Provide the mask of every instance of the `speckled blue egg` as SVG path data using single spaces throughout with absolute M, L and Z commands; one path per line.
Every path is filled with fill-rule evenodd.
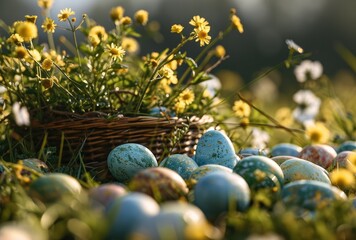
M 193 203 L 201 209 L 209 221 L 214 222 L 229 211 L 245 211 L 249 206 L 251 198 L 251 193 L 247 182 L 240 176 L 234 173 L 226 173 L 221 171 L 209 174 L 201 178 L 196 185 L 194 189 L 194 196 Z
M 255 155 L 263 156 L 267 156 L 267 151 L 266 149 L 252 148 L 243 148 L 239 150 L 238 155 L 242 158 Z
M 184 154 L 174 154 L 167 157 L 161 162 L 159 164 L 160 167 L 165 167 L 175 171 L 176 172 L 185 180 L 188 180 L 191 174 L 198 166 L 196 162 L 191 158 L 188 156 Z
M 195 159 L 196 163 L 200 166 L 208 164 L 216 164 L 224 166 L 232 169 L 240 159 L 235 153 L 234 147 L 230 139 L 223 132 L 215 130 L 210 130 L 205 132 L 199 140 L 196 148 Z
M 153 153 L 149 149 L 144 146 L 140 144 L 132 143 L 127 143 L 118 146 L 111 151 L 108 156 L 107 160 L 108 168 L 110 172 L 116 180 L 123 183 L 127 183 L 133 176 L 141 170 L 152 167 L 157 167 L 158 165 L 157 161 Z
M 231 173 L 233 171 L 230 168 L 215 164 L 209 164 L 201 166 L 200 166 L 193 171 L 190 176 L 188 180 L 190 187 L 193 187 L 199 180 L 201 178 L 213 172 L 222 171 L 227 173 Z
M 286 161 L 280 165 L 281 168 L 284 174 L 284 183 L 287 184 L 287 183 L 299 180 L 314 180 L 322 182 L 329 184 L 331 184 L 331 182 L 329 178 L 327 170 L 326 170 L 318 165 L 306 160 L 298 158 L 293 158 Z
M 282 191 L 282 199 L 286 206 L 291 207 L 298 207 L 304 209 L 310 210 L 312 211 L 324 206 L 325 208 L 331 201 L 338 200 L 346 200 L 347 198 L 346 194 L 338 188 L 326 183 L 318 181 L 312 180 L 298 180 L 285 185 Z
M 132 192 L 125 195 L 114 200 L 107 208 L 105 213 L 109 223 L 108 230 L 108 235 L 106 239 L 127 239 L 134 232 L 136 227 L 140 224 L 140 222 L 159 213 L 160 208 L 158 204 L 154 199 L 149 196 L 145 194 L 136 192 Z
M 336 148 L 336 152 L 339 153 L 343 151 L 352 151 L 356 150 L 356 141 L 346 141 L 342 143 Z
M 276 156 L 280 156 L 284 155 L 297 157 L 301 151 L 302 149 L 303 148 L 299 146 L 294 144 L 288 143 L 281 143 L 272 147 L 270 154 L 272 157 Z
M 284 177 L 283 172 L 279 165 L 276 162 L 269 158 L 264 156 L 250 156 L 244 158 L 238 162 L 233 171 L 234 172 L 242 176 L 246 180 L 249 185 L 250 189 L 257 189 L 269 187 L 276 187 L 280 188 L 284 182 Z

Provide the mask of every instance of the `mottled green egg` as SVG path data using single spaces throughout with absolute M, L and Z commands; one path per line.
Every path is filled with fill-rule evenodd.
M 277 163 L 279 165 L 280 165 L 287 160 L 294 158 L 296 157 L 290 156 L 286 156 L 282 155 L 280 156 L 275 156 L 270 158 Z
M 135 240 L 135 236 L 144 236 L 146 240 L 186 239 L 198 240 L 209 239 L 221 239 L 221 232 L 211 224 L 207 220 L 203 212 L 196 206 L 190 203 L 175 201 L 164 203 L 162 203 L 160 212 L 156 215 L 148 218 L 139 225 L 131 238 Z M 165 230 L 168 233 L 164 234 Z
M 285 185 L 282 191 L 282 199 L 286 206 L 291 207 L 297 207 L 313 211 L 319 208 L 326 207 L 331 202 L 335 200 L 346 200 L 347 198 L 345 193 L 339 189 L 329 184 L 323 182 L 312 180 L 298 180 Z
M 128 143 L 117 146 L 109 153 L 107 160 L 108 168 L 110 172 L 116 180 L 123 183 L 127 183 L 135 174 L 144 169 L 152 167 L 157 167 L 158 165 L 157 161 L 153 153 L 149 149 L 144 146 L 140 144 L 132 143 Z
M 242 160 L 238 162 L 233 171 L 241 176 L 246 180 L 249 185 L 251 189 L 258 189 L 268 187 L 276 187 L 280 188 L 284 182 L 284 177 L 283 172 L 279 165 L 276 162 L 269 158 L 264 156 L 253 156 L 246 157 L 242 159 Z
M 174 200 L 183 199 L 187 196 L 188 192 L 188 188 L 186 183 L 180 175 L 174 171 L 170 169 L 162 167 L 155 167 L 142 170 L 136 174 L 134 176 L 129 182 L 128 186 L 131 191 L 141 192 L 146 194 L 152 197 L 158 202 L 162 202 Z
M 82 190 L 81 186 L 77 179 L 69 175 L 61 173 L 50 173 L 43 175 L 36 179 L 32 182 L 29 188 L 29 195 L 33 198 L 41 201 L 45 203 L 52 203 L 62 199 L 64 197 L 68 196 L 72 196 L 80 194 Z
M 297 158 L 292 158 L 282 163 L 280 166 L 284 174 L 284 183 L 287 184 L 287 183 L 299 180 L 315 180 L 323 182 L 329 184 L 331 184 L 328 174 L 328 172 L 323 168 L 309 161 L 303 159 Z
M 288 156 L 292 156 L 297 157 L 301 151 L 302 149 L 303 148 L 299 146 L 294 144 L 288 143 L 281 143 L 272 147 L 270 154 L 272 157 L 277 156 L 282 156 L 280 155 Z
M 174 154 L 167 157 L 161 162 L 159 164 L 160 167 L 165 167 L 175 171 L 176 172 L 185 180 L 188 180 L 191 174 L 198 166 L 196 162 L 191 158 L 188 156 L 184 154 Z
M 233 172 L 232 171 L 232 169 L 220 165 L 214 164 L 206 164 L 208 165 L 204 165 L 200 166 L 193 171 L 190 176 L 188 180 L 188 182 L 191 188 L 194 187 L 194 186 L 199 180 L 201 178 L 208 174 L 213 173 L 211 172 L 221 171 L 229 173 Z
M 227 135 L 220 131 L 214 130 L 210 130 L 205 132 L 199 140 L 196 148 L 195 159 L 196 163 L 200 166 L 208 164 L 216 164 L 224 166 L 232 169 L 240 159 L 235 153 L 234 147 L 231 141 Z

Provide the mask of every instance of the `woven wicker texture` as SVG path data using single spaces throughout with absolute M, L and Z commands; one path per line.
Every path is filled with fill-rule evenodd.
M 193 155 L 198 140 L 210 119 L 193 117 L 189 119 L 172 118 L 170 119 L 144 116 L 134 117 L 119 117 L 111 119 L 104 118 L 101 116 L 93 116 L 73 115 L 73 116 L 57 120 L 47 123 L 35 123 L 33 127 L 35 137 L 40 141 L 47 132 L 47 146 L 56 146 L 58 149 L 63 148 L 62 164 L 70 162 L 80 151 L 87 170 L 95 172 L 96 176 L 99 180 L 107 180 L 113 178 L 107 168 L 107 157 L 111 150 L 120 144 L 129 143 L 138 143 L 143 145 L 150 149 L 159 161 L 170 154 L 179 153 Z M 174 136 L 178 137 L 175 142 Z

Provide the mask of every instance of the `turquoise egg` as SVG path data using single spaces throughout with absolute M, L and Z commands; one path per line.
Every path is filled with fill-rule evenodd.
M 174 171 L 168 168 L 160 167 L 151 168 L 145 169 L 135 174 L 128 184 L 129 190 L 133 191 L 145 193 L 155 199 L 159 203 L 167 201 L 183 199 L 187 196 L 189 190 L 186 183 L 180 175 Z
M 284 177 L 283 172 L 279 165 L 276 162 L 269 158 L 264 156 L 250 156 L 244 158 L 238 162 L 233 171 L 241 176 L 246 180 L 250 187 L 250 188 L 254 190 L 267 187 L 279 187 L 283 186 L 284 181 Z
M 208 164 L 216 164 L 231 168 L 232 169 L 240 159 L 235 153 L 234 147 L 230 139 L 223 132 L 215 130 L 210 130 L 205 132 L 199 140 L 196 148 L 195 159 L 196 163 L 200 166 Z
M 110 172 L 117 181 L 124 183 L 128 182 L 133 176 L 141 170 L 152 167 L 157 167 L 158 165 L 157 161 L 153 153 L 149 149 L 144 146 L 140 144 L 132 143 L 128 143 L 117 146 L 109 153 L 107 160 L 108 168 Z
M 193 159 L 186 155 L 182 154 L 174 154 L 167 157 L 161 162 L 159 164 L 160 167 L 165 167 L 175 171 L 176 172 L 185 180 L 188 180 L 191 174 L 198 166 L 196 162 Z
M 108 229 L 108 235 L 106 239 L 129 239 L 128 237 L 134 232 L 136 228 L 140 223 L 148 218 L 158 214 L 160 209 L 159 205 L 154 199 L 147 195 L 142 193 L 135 192 L 127 194 L 115 199 L 107 208 L 105 214 L 109 224 Z
M 221 236 L 217 234 L 217 228 L 213 227 L 207 220 L 203 212 L 196 206 L 192 204 L 184 202 L 173 201 L 173 202 L 162 203 L 160 213 L 141 222 L 140 226 L 138 226 L 133 236 L 145 236 L 145 240 L 156 240 L 177 239 L 212 239 L 211 236 Z M 164 234 L 165 230 L 169 231 L 169 233 Z M 199 233 L 198 238 L 197 237 L 196 233 Z M 223 239 L 221 238 L 212 238 L 215 239 Z
M 49 173 L 39 177 L 32 182 L 29 188 L 29 195 L 33 198 L 41 201 L 47 204 L 53 203 L 62 199 L 68 196 L 74 196 L 78 195 L 82 192 L 82 188 L 80 184 L 77 179 L 69 175 L 62 173 Z
M 309 161 L 318 165 L 328 170 L 331 166 L 332 168 L 333 161 L 337 154 L 335 150 L 331 146 L 324 144 L 314 144 L 306 146 L 305 146 L 299 154 L 298 157 Z
M 201 178 L 196 185 L 194 189 L 194 196 L 193 203 L 201 209 L 209 221 L 214 223 L 221 217 L 225 215 L 229 211 L 245 211 L 249 206 L 251 198 L 251 195 L 249 187 L 246 181 L 240 175 L 233 173 L 219 172 L 211 173 Z
M 331 184 L 328 174 L 329 176 L 328 171 L 318 165 L 306 160 L 298 158 L 291 158 L 280 165 L 284 175 L 284 184 L 295 181 L 300 180 L 314 180 L 322 182 L 329 184 Z
M 272 157 L 276 156 L 280 156 L 284 155 L 297 157 L 301 151 L 302 149 L 303 148 L 299 146 L 294 144 L 288 143 L 282 143 L 278 144 L 273 147 L 272 148 L 270 154 Z
M 34 158 L 23 159 L 23 165 L 32 169 L 33 170 L 37 171 L 39 173 L 43 173 L 41 174 L 47 173 L 49 172 L 49 168 L 46 163 L 38 159 Z
M 346 141 L 342 143 L 336 148 L 336 152 L 339 153 L 345 151 L 352 151 L 356 150 L 356 141 Z
M 204 165 L 200 166 L 197 168 L 191 173 L 189 178 L 188 181 L 191 185 L 191 187 L 195 185 L 199 180 L 201 178 L 213 172 L 222 171 L 227 173 L 231 173 L 233 171 L 230 168 L 215 164 L 206 164 L 208 165 Z
M 285 185 L 282 191 L 282 199 L 286 206 L 291 207 L 299 207 L 299 208 L 313 211 L 319 208 L 327 206 L 331 202 L 335 200 L 347 200 L 347 197 L 345 193 L 339 189 L 329 184 L 323 182 L 312 180 L 298 180 Z
M 243 148 L 239 150 L 238 155 L 242 157 L 242 158 L 254 155 L 267 156 L 267 151 L 263 149 L 255 148 Z

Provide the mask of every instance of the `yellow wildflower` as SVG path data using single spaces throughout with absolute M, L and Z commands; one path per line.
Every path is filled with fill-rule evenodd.
M 93 36 L 99 37 L 97 38 L 101 41 L 106 41 L 108 37 L 108 36 L 104 27 L 99 25 L 97 26 L 92 27 L 89 31 L 89 37 L 95 37 Z
M 52 88 L 55 82 L 58 83 L 58 79 L 54 76 L 51 76 L 53 77 L 41 79 L 41 81 L 42 87 L 43 85 L 45 89 L 47 89 Z
M 171 94 L 172 90 L 172 89 L 169 84 L 169 81 L 166 79 L 162 79 L 159 83 L 159 84 L 158 88 L 162 90 L 163 90 L 163 92 L 167 94 Z
M 205 26 L 204 30 L 203 28 L 198 28 L 194 29 L 194 30 L 196 34 L 196 42 L 200 41 L 200 45 L 201 47 L 205 45 L 205 44 L 209 44 L 211 39 L 211 36 L 208 35 L 208 32 L 210 32 L 205 29 L 207 29 Z M 210 30 L 210 28 L 208 29 L 209 30 Z
M 24 40 L 19 34 L 15 33 L 16 34 L 12 34 L 7 40 L 7 42 L 14 43 L 16 45 L 20 45 L 23 41 L 24 43 Z
M 70 9 L 72 8 L 66 8 L 62 10 L 60 10 L 60 12 L 57 16 L 60 22 L 61 21 L 66 21 L 70 16 L 75 14 L 75 12 Z
M 226 55 L 226 51 L 224 47 L 221 45 L 217 45 L 219 46 L 216 46 L 215 50 L 215 54 L 218 58 L 222 58 Z
M 38 0 L 38 6 L 44 9 L 48 9 L 52 7 L 51 6 L 53 5 L 53 0 Z
M 130 17 L 126 16 L 124 16 L 120 21 L 120 22 L 122 25 L 126 25 L 126 26 L 131 24 L 132 23 L 132 19 Z
M 30 63 L 34 62 L 32 61 L 34 60 L 38 62 L 39 61 L 41 61 L 41 55 L 38 51 L 37 49 L 32 49 L 28 51 L 29 53 L 29 57 L 26 58 L 26 61 Z
M 88 38 L 89 41 L 92 46 L 95 47 L 100 44 L 100 40 L 98 36 L 96 35 L 89 35 Z
M 53 65 L 53 61 L 49 58 L 47 58 L 43 60 L 42 65 L 41 65 L 43 69 L 48 71 L 51 70 L 51 69 Z
M 31 179 L 27 176 L 24 173 L 23 175 L 23 170 L 25 170 L 24 167 L 23 162 L 21 159 L 18 163 L 13 166 L 16 178 L 23 184 L 25 184 L 30 183 Z
M 121 47 L 122 45 L 123 49 L 129 53 L 136 53 L 139 49 L 139 44 L 136 39 L 129 37 L 124 37 L 122 40 Z
M 109 53 L 114 60 L 119 59 L 119 61 L 122 61 L 125 54 L 125 50 L 120 46 L 117 46 L 113 43 L 110 44 L 112 45 L 107 45 L 107 48 Z
M 184 27 L 182 25 L 178 24 L 175 24 L 171 26 L 171 32 L 174 33 L 181 33 L 183 31 Z
M 244 31 L 243 26 L 239 17 L 235 15 L 232 15 L 231 20 L 232 26 L 236 29 L 241 33 L 245 32 Z
M 37 19 L 37 16 L 35 15 L 25 15 L 25 18 L 27 22 L 31 22 L 35 24 Z
M 180 93 L 178 97 L 178 101 L 182 102 L 186 105 L 190 105 L 194 100 L 195 96 L 194 97 L 194 93 L 193 91 L 189 89 L 185 89 L 184 91 Z
M 117 6 L 117 7 L 112 8 L 110 12 L 110 16 L 113 21 L 117 21 L 123 18 L 125 9 L 121 6 Z
M 180 101 L 176 101 L 175 105 L 173 106 L 175 107 L 173 107 L 177 114 L 178 113 L 183 113 L 186 107 L 186 104 L 185 103 Z
M 342 168 L 341 168 L 333 170 L 330 174 L 330 179 L 333 185 L 337 186 L 343 189 L 347 189 L 354 188 L 356 182 L 354 174 L 350 171 L 346 169 Z
M 330 132 L 328 128 L 322 123 L 321 122 L 317 122 L 314 124 L 310 125 L 306 127 L 306 135 L 309 140 L 313 143 L 327 143 L 327 140 L 328 142 L 330 136 Z
M 234 102 L 233 110 L 235 115 L 236 116 L 240 118 L 249 117 L 250 113 L 251 113 L 251 109 L 249 105 L 243 101 L 242 100 L 238 100 Z
M 21 46 L 19 46 L 15 48 L 15 56 L 20 59 L 26 58 L 28 55 L 28 53 L 25 47 Z
M 145 10 L 138 10 L 135 14 L 134 16 L 137 23 L 138 23 L 144 26 L 145 25 L 146 25 L 148 21 L 149 13 Z
M 22 37 L 25 42 L 29 42 L 30 41 L 38 36 L 38 32 L 37 27 L 34 23 L 30 22 L 26 22 L 21 21 L 23 22 L 17 22 L 15 26 L 15 31 Z
M 209 25 L 208 21 L 205 20 L 205 18 L 203 18 L 198 15 L 194 16 L 193 17 L 190 21 L 189 24 L 195 27 L 195 28 L 199 28 L 204 27 Z
M 44 31 L 45 32 L 49 32 L 54 33 L 56 28 L 57 24 L 56 24 L 53 22 L 55 21 L 50 18 L 46 17 L 46 18 L 41 26 L 42 29 L 43 27 Z

